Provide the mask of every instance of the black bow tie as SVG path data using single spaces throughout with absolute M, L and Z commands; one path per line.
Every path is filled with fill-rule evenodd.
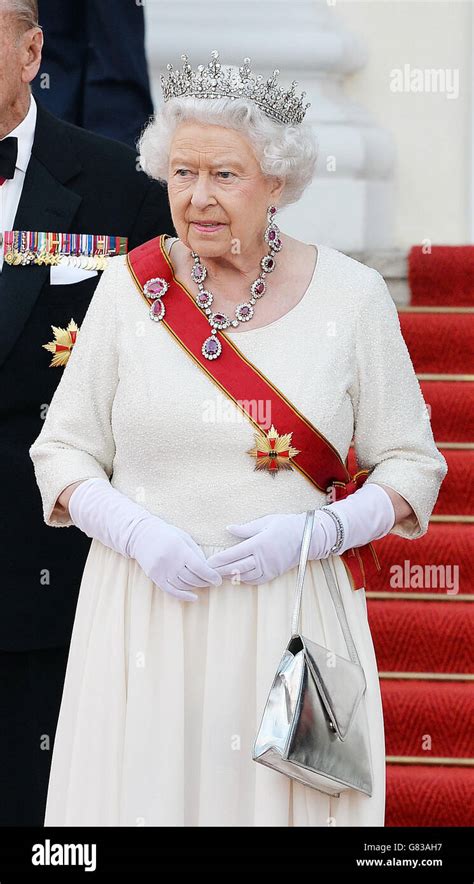
M 18 139 L 15 137 L 8 137 L 0 141 L 0 179 L 11 179 L 14 177 L 18 151 Z

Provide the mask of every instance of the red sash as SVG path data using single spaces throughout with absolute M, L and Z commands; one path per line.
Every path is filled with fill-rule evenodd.
M 280 434 L 292 432 L 292 444 L 300 452 L 292 457 L 291 464 L 319 490 L 327 493 L 330 489 L 333 500 L 343 499 L 360 488 L 369 474 L 368 470 L 358 471 L 352 476 L 335 448 L 262 373 L 238 349 L 223 330 L 218 333 L 222 347 L 221 355 L 212 361 L 205 358 L 201 350 L 203 341 L 210 333 L 210 326 L 207 318 L 189 291 L 175 279 L 172 265 L 165 248 L 165 234 L 130 251 L 126 258 L 129 269 L 145 302 L 150 306 L 154 303 L 142 290 L 149 279 L 160 277 L 168 282 L 169 287 L 164 299 L 166 309 L 165 318 L 160 321 L 173 336 L 177 342 L 210 378 L 236 405 L 259 431 L 267 432 L 246 408 L 244 403 L 257 400 L 270 400 L 272 423 Z M 367 587 L 367 577 L 375 574 L 381 568 L 373 543 L 347 550 L 341 557 L 346 567 L 354 590 Z

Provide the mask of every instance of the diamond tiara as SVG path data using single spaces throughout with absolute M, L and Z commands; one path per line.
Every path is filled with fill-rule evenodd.
M 182 68 L 174 70 L 172 64 L 167 64 L 168 77 L 161 76 L 161 84 L 163 96 L 165 102 L 175 97 L 187 97 L 210 98 L 228 97 L 232 99 L 243 98 L 254 101 L 267 116 L 280 123 L 293 125 L 301 123 L 310 104 L 302 105 L 306 92 L 302 92 L 299 98 L 295 93 L 296 80 L 292 82 L 291 87 L 287 90 L 277 84 L 278 70 L 274 70 L 272 76 L 266 80 L 260 75 L 253 75 L 250 68 L 250 59 L 245 57 L 242 67 L 224 66 L 219 63 L 219 51 L 215 50 L 211 52 L 211 60 L 207 66 L 199 65 L 195 72 L 189 63 L 187 55 L 183 54 L 181 58 L 183 62 Z

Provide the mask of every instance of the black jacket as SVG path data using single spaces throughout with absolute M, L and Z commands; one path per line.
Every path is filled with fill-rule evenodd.
M 9 266 L 5 261 L 0 278 L 0 463 L 1 489 L 0 526 L 1 560 L 0 600 L 0 650 L 18 650 L 66 646 L 70 637 L 81 578 L 91 540 L 74 526 L 58 530 L 45 525 L 29 449 L 41 430 L 46 410 L 64 369 L 49 367 L 53 355 L 41 346 L 54 339 L 51 325 L 66 328 L 71 318 L 80 326 L 101 275 L 71 285 L 50 285 L 49 266 Z M 161 233 L 175 233 L 169 210 L 166 188 L 136 170 L 136 156 L 128 147 L 58 120 L 39 106 L 33 149 L 13 229 L 119 235 L 129 237 L 129 249 Z

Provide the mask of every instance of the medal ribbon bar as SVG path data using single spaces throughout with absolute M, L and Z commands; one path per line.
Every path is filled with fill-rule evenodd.
M 58 265 L 69 266 L 86 270 L 105 270 L 110 257 L 127 254 L 128 248 L 128 238 L 120 236 L 74 233 L 65 233 L 30 231 L 7 231 L 4 236 L 5 262 L 12 266 L 23 266 L 31 264 L 56 266 Z

